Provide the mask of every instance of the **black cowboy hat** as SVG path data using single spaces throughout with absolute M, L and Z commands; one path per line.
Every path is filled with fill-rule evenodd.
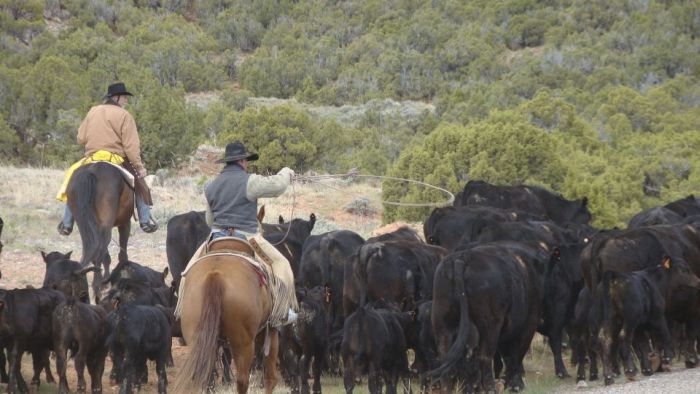
M 224 157 L 216 161 L 218 163 L 224 163 L 233 162 L 239 160 L 246 159 L 249 161 L 253 161 L 258 160 L 259 156 L 257 153 L 248 153 L 243 143 L 239 142 L 228 143 L 225 150 Z
M 118 82 L 113 84 L 109 85 L 107 93 L 105 97 L 111 97 L 119 95 L 123 95 L 132 96 L 134 95 L 132 94 L 126 90 L 125 84 L 122 82 Z

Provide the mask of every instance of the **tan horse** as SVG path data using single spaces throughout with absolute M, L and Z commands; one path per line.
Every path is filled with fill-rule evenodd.
M 205 256 L 188 270 L 184 287 L 184 296 L 181 306 L 181 323 L 183 335 L 188 344 L 189 352 L 175 384 L 175 391 L 185 393 L 202 392 L 209 383 L 217 361 L 217 339 L 224 336 L 228 341 L 235 366 L 237 389 L 238 393 L 246 393 L 249 386 L 250 372 L 255 353 L 255 338 L 259 334 L 269 333 L 269 351 L 264 360 L 265 381 L 265 393 L 271 393 L 276 383 L 277 375 L 276 363 L 278 350 L 278 331 L 272 328 L 265 329 L 272 307 L 272 299 L 267 286 L 261 284 L 260 278 L 252 266 L 244 258 L 233 255 L 214 254 Z

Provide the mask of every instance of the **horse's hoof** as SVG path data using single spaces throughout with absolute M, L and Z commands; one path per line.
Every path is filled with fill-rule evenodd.
M 614 378 L 611 376 L 606 376 L 604 380 L 604 382 L 605 386 L 612 385 L 614 382 Z

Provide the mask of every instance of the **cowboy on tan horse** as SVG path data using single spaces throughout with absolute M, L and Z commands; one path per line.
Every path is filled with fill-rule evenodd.
M 224 157 L 216 162 L 226 163 L 220 174 L 206 187 L 205 194 L 207 202 L 207 222 L 211 228 L 211 240 L 226 236 L 236 237 L 245 240 L 253 240 L 270 260 L 274 274 L 279 280 L 283 282 L 288 294 L 278 298 L 286 303 L 284 311 L 288 312 L 285 324 L 293 322 L 296 318 L 295 311 L 298 307 L 294 289 L 294 279 L 290 264 L 282 254 L 260 235 L 257 214 L 257 199 L 276 197 L 284 193 L 290 184 L 295 173 L 288 167 L 283 168 L 276 175 L 268 176 L 247 173 L 248 162 L 259 159 L 258 153 L 248 153 L 243 143 L 235 142 L 226 146 Z
M 135 199 L 141 229 L 148 233 L 156 231 L 158 226 L 150 212 L 152 201 L 149 189 L 144 179 L 148 173 L 141 159 L 140 141 L 134 117 L 124 107 L 128 102 L 128 97 L 133 95 L 127 91 L 124 83 L 118 82 L 109 86 L 104 103 L 92 107 L 80 126 L 77 137 L 78 143 L 85 147 L 85 157 L 71 166 L 67 172 L 62 186 L 57 196 L 60 201 L 67 202 L 66 190 L 70 179 L 74 171 L 81 166 L 96 161 L 105 161 L 122 166 L 133 176 L 136 194 Z M 70 235 L 73 229 L 74 219 L 70 208 L 66 205 L 63 219 L 58 226 L 58 230 L 61 235 Z

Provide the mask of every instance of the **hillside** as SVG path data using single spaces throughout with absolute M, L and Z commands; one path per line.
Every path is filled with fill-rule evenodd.
M 137 95 L 130 108 L 138 121 L 148 169 L 179 167 L 201 142 L 222 146 L 237 138 L 263 154 L 258 170 L 274 171 L 287 164 L 301 171 L 342 172 L 355 166 L 364 173 L 396 175 L 421 180 L 457 191 L 469 178 L 504 184 L 527 182 L 552 188 L 570 198 L 589 197 L 597 226 L 621 225 L 637 210 L 695 193 L 700 185 L 699 139 L 700 7 L 696 1 L 580 0 L 436 1 L 391 0 L 311 1 L 242 0 L 133 2 L 100 0 L 0 1 L 0 162 L 7 164 L 63 167 L 82 154 L 75 142 L 75 130 L 89 107 L 100 100 L 108 83 L 122 79 Z M 387 187 L 387 199 L 425 200 L 424 191 Z M 416 220 L 426 214 L 389 209 L 384 221 L 406 218 Z

